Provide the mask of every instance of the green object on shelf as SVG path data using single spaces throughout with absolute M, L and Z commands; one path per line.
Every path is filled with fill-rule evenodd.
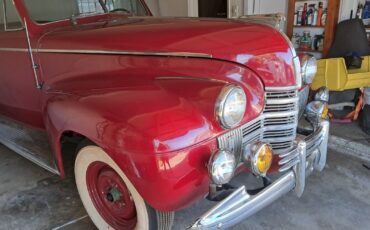
M 300 49 L 307 50 L 311 50 L 312 44 L 312 39 L 309 31 L 305 31 L 302 36 L 300 42 Z

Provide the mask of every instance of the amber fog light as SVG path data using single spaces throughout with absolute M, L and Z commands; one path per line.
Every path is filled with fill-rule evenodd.
M 258 143 L 245 152 L 244 158 L 245 162 L 249 165 L 252 171 L 255 175 L 264 176 L 265 176 L 267 172 L 270 168 L 272 163 L 273 157 L 273 151 L 271 145 L 263 143 Z
M 230 152 L 226 150 L 220 150 L 212 156 L 209 162 L 208 168 L 209 172 L 209 175 L 214 184 L 220 185 L 228 183 L 232 178 L 234 176 L 234 172 L 236 167 L 236 159 L 233 153 Z

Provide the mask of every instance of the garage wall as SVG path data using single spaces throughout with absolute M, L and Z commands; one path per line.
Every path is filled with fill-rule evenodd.
M 288 5 L 288 0 L 272 0 L 274 1 L 268 0 L 254 0 L 254 10 L 252 14 L 262 14 L 279 13 L 283 13 L 286 15 L 287 15 Z M 253 0 L 250 0 L 250 2 L 253 2 Z
M 354 15 L 357 10 L 357 7 L 359 3 L 365 4 L 365 1 L 367 0 L 341 0 L 341 4 L 340 11 L 339 21 L 346 20 L 350 18 L 351 9 L 352 11 L 353 9 Z
M 277 11 L 282 13 L 286 13 L 287 7 L 287 0 L 229 0 L 228 4 L 229 14 L 232 17 L 237 17 L 243 15 L 249 14 L 270 13 L 276 13 Z M 150 8 L 154 15 L 167 16 L 198 16 L 198 0 L 145 0 Z
M 229 0 L 229 13 L 235 15 L 236 10 L 240 15 L 245 14 L 245 15 L 258 14 L 275 13 L 279 12 L 282 13 L 287 14 L 288 0 Z M 197 0 L 146 0 L 149 6 L 155 15 L 170 16 L 197 16 L 198 8 L 197 4 Z M 365 3 L 366 0 L 341 0 L 341 6 L 339 20 L 344 20 L 349 19 L 351 9 L 355 11 L 359 2 Z
M 160 14 L 163 16 L 188 16 L 188 4 L 187 0 L 159 0 L 159 4 Z
M 145 0 L 146 4 L 147 4 L 151 11 L 154 16 L 159 16 L 159 0 Z

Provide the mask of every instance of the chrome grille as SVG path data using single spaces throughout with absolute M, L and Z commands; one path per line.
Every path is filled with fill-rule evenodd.
M 279 112 L 294 111 L 296 108 L 296 103 L 294 102 L 292 103 L 280 104 L 276 104 L 266 105 L 264 112 Z
M 263 114 L 264 126 L 264 130 L 262 140 L 266 142 L 271 144 L 274 150 L 278 151 L 286 151 L 291 149 L 296 136 L 296 130 L 298 119 L 298 101 L 299 101 L 297 89 L 272 88 L 268 88 L 265 93 L 266 101 L 265 109 Z
M 239 158 L 241 157 L 242 145 L 239 143 L 242 143 L 242 130 L 240 129 L 235 129 L 223 135 L 218 138 L 218 145 L 219 149 L 221 149 L 228 150 L 237 154 Z
M 280 170 L 283 171 L 287 168 L 290 168 L 294 161 L 290 160 L 290 152 L 295 154 L 294 147 L 295 145 L 296 131 L 298 119 L 298 90 L 295 88 L 267 88 L 265 95 L 266 102 L 264 111 L 262 115 L 241 127 L 230 132 L 218 138 L 218 144 L 220 149 L 227 149 L 236 153 L 240 158 L 242 150 L 241 142 L 243 146 L 252 144 L 256 142 L 261 141 L 271 144 L 275 153 L 279 155 L 283 154 L 285 159 L 287 160 L 280 162 Z M 288 163 L 284 164 L 285 161 L 290 161 Z M 242 138 L 242 141 L 238 141 Z
M 273 89 L 265 93 L 267 99 L 279 99 L 296 98 L 297 96 L 297 91 L 296 89 L 286 90 L 274 90 L 273 88 L 269 88 L 269 89 Z
M 289 125 L 293 124 L 293 126 L 296 122 L 296 118 L 293 114 L 292 116 L 282 117 L 277 117 L 265 118 L 264 123 L 265 126 L 282 125 Z

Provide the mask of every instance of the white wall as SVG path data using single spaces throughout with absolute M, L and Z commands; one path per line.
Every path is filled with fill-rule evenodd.
M 359 3 L 365 4 L 365 1 L 367 0 L 341 0 L 340 13 L 339 17 L 339 21 L 346 20 L 350 18 L 351 9 L 352 11 L 353 9 L 353 17 L 355 16 L 357 9 Z
M 287 15 L 288 5 L 288 0 L 247 0 L 249 3 L 249 5 L 254 6 L 254 9 L 252 9 L 252 14 L 262 14 L 281 13 Z M 246 14 L 251 13 L 251 10 L 248 10 L 248 12 L 246 12 Z
M 158 11 L 158 15 L 163 16 L 188 16 L 188 4 L 187 0 L 155 0 L 157 1 Z M 149 1 L 154 1 L 152 0 L 146 0 Z
M 159 16 L 159 0 L 145 0 L 146 3 L 154 16 Z

